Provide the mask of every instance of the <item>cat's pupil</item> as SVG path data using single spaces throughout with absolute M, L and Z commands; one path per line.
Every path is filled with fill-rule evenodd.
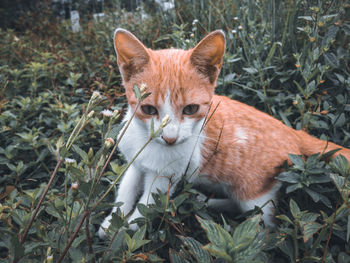
M 187 115 L 191 115 L 195 114 L 198 110 L 199 109 L 199 105 L 197 104 L 189 104 L 191 105 L 187 105 L 183 110 L 183 114 Z
M 158 114 L 158 113 L 157 109 L 153 106 L 149 105 L 143 105 L 142 104 L 141 109 L 143 112 L 144 113 L 148 115 L 154 115 Z

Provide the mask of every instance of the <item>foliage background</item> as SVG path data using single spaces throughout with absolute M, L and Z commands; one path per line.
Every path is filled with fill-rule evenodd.
M 173 197 L 162 194 L 156 196 L 157 206 L 142 209 L 147 218 L 139 222 L 145 226 L 135 234 L 124 229 L 113 235 L 113 230 L 127 224 L 119 213 L 113 219 L 114 227 L 108 240 L 101 241 L 96 235 L 99 224 L 108 212 L 113 198 L 113 192 L 91 211 L 91 203 L 100 198 L 112 181 L 119 177 L 125 166 L 122 156 L 115 154 L 98 186 L 94 187 L 96 172 L 101 170 L 101 158 L 109 152 L 104 143 L 106 135 L 114 137 L 122 125 L 99 113 L 104 109 L 123 111 L 126 103 L 112 43 L 113 29 L 120 27 L 130 30 L 151 48 L 190 48 L 209 32 L 215 29 L 222 29 L 226 32 L 227 47 L 217 92 L 242 101 L 270 114 L 294 128 L 303 129 L 320 138 L 332 141 L 350 148 L 350 65 L 349 61 L 350 7 L 349 1 L 293 0 L 235 0 L 229 1 L 215 0 L 177 0 L 173 10 L 164 11 L 155 1 L 145 0 L 143 9 L 127 12 L 120 1 L 108 1 L 102 8 L 106 15 L 104 19 L 95 20 L 88 14 L 81 16 L 81 31 L 73 34 L 69 20 L 59 20 L 52 10 L 49 1 L 40 3 L 40 12 L 28 11 L 20 15 L 13 26 L 16 30 L 5 28 L 0 31 L 0 227 L 0 257 L 2 261 L 16 262 L 59 261 L 65 247 L 69 248 L 65 261 L 117 261 L 226 262 L 296 262 L 350 262 L 349 238 L 350 234 L 348 166 L 341 157 L 328 164 L 319 156 L 313 156 L 306 161 L 297 156 L 290 157 L 295 164 L 277 177 L 284 183 L 276 213 L 280 223 L 275 230 L 266 230 L 259 226 L 259 209 L 244 215 L 237 213 L 219 215 L 207 210 L 205 202 L 197 200 L 198 192 L 185 182 Z M 94 109 L 95 113 L 88 121 L 77 137 L 71 151 L 60 151 L 82 115 L 87 113 L 88 103 L 91 93 L 98 90 L 104 98 Z M 76 160 L 72 163 L 62 163 L 25 241 L 20 240 L 58 160 L 59 155 Z M 90 211 L 85 224 L 73 235 L 86 211 Z

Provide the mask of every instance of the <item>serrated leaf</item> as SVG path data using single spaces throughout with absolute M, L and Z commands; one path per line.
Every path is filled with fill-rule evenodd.
M 265 240 L 265 236 L 266 236 L 265 232 L 259 232 L 252 241 L 253 242 L 250 242 L 248 247 L 244 249 L 239 251 L 234 257 L 234 262 L 258 262 L 260 261 L 255 261 L 258 256 L 262 256 L 265 254 L 260 252 L 264 246 Z
M 123 124 L 114 125 L 108 135 L 108 137 L 115 139 L 119 133 L 120 131 L 124 126 L 125 122 L 121 123 Z M 106 135 L 107 137 L 107 134 Z
M 185 254 L 180 252 L 178 252 L 173 249 L 169 249 L 169 254 L 170 262 L 173 263 L 187 263 L 189 262 L 186 258 Z
M 233 237 L 233 239 L 234 247 L 231 249 L 236 253 L 241 250 L 248 246 L 254 239 L 258 231 L 258 228 L 261 217 L 261 215 L 257 215 L 253 217 L 246 220 L 242 223 L 237 226 L 234 232 Z
M 196 216 L 197 219 L 200 223 L 202 227 L 206 232 L 209 240 L 213 245 L 213 248 L 220 248 L 220 251 L 221 249 L 223 253 L 227 253 L 225 251 L 229 243 L 233 244 L 233 239 L 227 231 L 225 230 L 219 225 L 210 220 L 206 220 Z
M 225 250 L 224 250 L 220 247 L 215 246 L 213 243 L 207 244 L 209 245 L 204 246 L 204 249 L 208 250 L 210 253 L 216 257 L 221 258 L 227 260 L 229 261 L 227 262 L 233 262 L 233 260 L 231 256 L 227 254 Z
M 305 224 L 304 223 L 302 230 L 303 235 L 303 239 L 305 243 L 317 232 L 324 226 L 316 222 L 310 222 Z
M 208 251 L 202 248 L 203 245 L 199 242 L 193 238 L 191 237 L 178 236 L 188 248 L 189 248 L 192 255 L 192 256 L 196 258 L 197 262 L 210 263 L 211 261 Z
M 335 159 L 334 158 L 330 164 L 330 165 L 332 169 L 333 170 L 338 173 L 345 177 L 349 175 L 350 173 L 350 167 L 349 163 L 346 158 L 342 155 L 338 155 Z

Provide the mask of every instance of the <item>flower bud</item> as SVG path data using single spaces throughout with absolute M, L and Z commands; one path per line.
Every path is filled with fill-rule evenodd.
M 98 91 L 94 91 L 92 95 L 91 100 L 94 100 L 98 98 L 102 98 L 99 92 Z
M 72 182 L 71 189 L 73 190 L 77 190 L 79 186 L 80 185 L 76 182 L 74 182 L 73 184 Z
M 147 88 L 147 84 L 143 83 L 140 85 L 140 90 L 141 94 L 145 92 Z
M 161 128 L 164 128 L 167 124 L 170 116 L 168 115 L 167 115 L 162 119 Z
M 87 116 L 88 119 L 92 118 L 95 112 L 94 111 L 93 109 L 90 113 L 89 111 L 89 114 Z
M 115 143 L 114 139 L 110 137 L 109 137 L 105 139 L 105 145 L 107 149 L 108 149 L 114 145 Z

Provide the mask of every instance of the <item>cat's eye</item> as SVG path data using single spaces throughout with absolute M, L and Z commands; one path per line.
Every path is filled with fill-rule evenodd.
M 141 108 L 142 112 L 148 115 L 157 115 L 158 113 L 157 109 L 153 106 L 149 105 L 142 105 Z
M 191 104 L 187 105 L 185 108 L 184 106 L 183 113 L 183 114 L 188 115 L 192 115 L 196 113 L 199 109 L 199 105 L 197 104 Z

